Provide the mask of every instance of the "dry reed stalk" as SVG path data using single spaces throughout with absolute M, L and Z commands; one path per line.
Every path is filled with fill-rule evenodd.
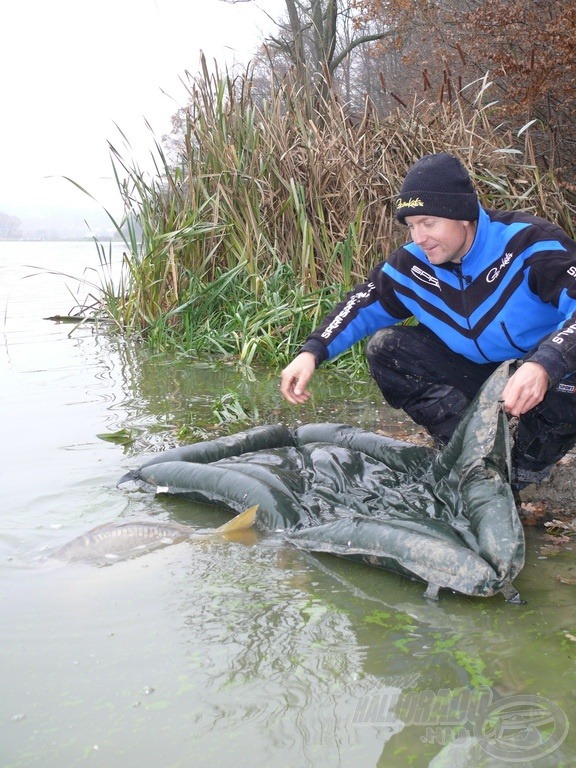
M 328 90 L 312 109 L 311 97 L 287 77 L 263 99 L 255 99 L 249 74 L 234 78 L 209 71 L 204 65 L 203 76 L 192 81 L 178 163 L 170 163 L 158 145 L 157 177 L 150 179 L 116 155 L 116 160 L 128 178 L 121 181 L 127 212 L 143 229 L 138 254 L 134 250 L 135 236 L 130 237 L 129 280 L 124 280 L 125 327 L 145 328 L 167 314 L 175 324 L 185 317 L 193 286 L 212 283 L 227 273 L 245 274 L 253 297 L 264 300 L 266 281 L 284 264 L 305 295 L 339 282 L 349 288 L 405 238 L 405 230 L 395 222 L 393 199 L 407 170 L 421 155 L 445 150 L 457 154 L 472 171 L 483 203 L 490 207 L 522 207 L 555 220 L 570 232 L 572 212 L 551 174 L 540 174 L 534 160 L 527 125 L 524 138 L 525 154 L 513 149 L 514 137 L 496 132 L 490 121 L 489 84 L 485 79 L 476 84 L 477 94 L 471 104 L 454 97 L 449 104 L 412 103 L 383 118 L 366 98 L 362 114 L 352 115 Z M 242 354 L 253 359 L 254 346 L 247 343 Z

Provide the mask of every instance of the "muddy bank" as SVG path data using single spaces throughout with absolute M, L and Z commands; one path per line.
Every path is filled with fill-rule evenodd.
M 521 504 L 519 509 L 520 513 L 531 511 L 531 507 L 537 507 L 536 513 L 548 520 L 554 518 L 570 520 L 576 519 L 576 453 L 571 452 L 556 465 L 550 478 L 537 485 L 531 485 L 521 491 L 519 497 Z

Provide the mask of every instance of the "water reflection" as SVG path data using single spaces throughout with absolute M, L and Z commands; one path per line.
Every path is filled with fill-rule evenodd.
M 297 755 L 298 765 L 339 765 L 340 756 L 361 745 L 359 735 L 352 726 L 350 712 L 354 699 L 352 690 L 362 672 L 362 650 L 358 647 L 349 618 L 303 587 L 303 572 L 286 571 L 286 562 L 281 549 L 263 545 L 251 552 L 249 564 L 239 551 L 228 551 L 219 561 L 219 573 L 192 594 L 180 595 L 177 604 L 189 631 L 185 636 L 191 655 L 197 658 L 199 646 L 203 660 L 196 726 L 202 736 L 198 743 L 199 755 L 209 747 L 218 764 L 227 765 L 226 758 L 249 750 L 258 764 L 276 764 L 281 756 Z
M 161 450 L 186 441 L 192 442 L 234 432 L 256 424 L 285 424 L 295 426 L 303 422 L 328 421 L 343 421 L 366 429 L 385 428 L 391 433 L 416 431 L 415 426 L 376 398 L 372 382 L 359 382 L 352 394 L 340 377 L 328 370 L 319 370 L 318 395 L 305 408 L 297 410 L 287 404 L 278 393 L 278 370 L 248 368 L 234 361 L 201 361 L 184 359 L 174 354 L 154 353 L 116 337 L 100 339 L 99 361 L 101 369 L 98 375 L 108 386 L 114 381 L 121 383 L 123 394 L 118 400 L 119 418 L 110 424 L 110 429 L 123 427 L 130 432 L 132 439 L 128 454 L 152 450 Z M 226 412 L 225 399 L 238 404 L 239 419 L 231 406 Z

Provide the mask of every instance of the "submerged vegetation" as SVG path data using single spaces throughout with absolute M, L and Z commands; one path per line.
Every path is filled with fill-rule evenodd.
M 265 98 L 254 93 L 250 71 L 238 77 L 208 71 L 204 62 L 201 74 L 188 82 L 189 102 L 183 118 L 176 160 L 156 141 L 154 174 L 146 173 L 111 147 L 114 169 L 124 205 L 124 221 L 113 221 L 127 246 L 119 273 L 104 245 L 100 244 L 102 310 L 125 334 L 143 337 L 154 347 L 171 347 L 190 357 L 234 356 L 247 364 L 285 364 L 325 312 L 393 248 L 404 240 L 406 230 L 394 221 L 393 198 L 409 166 L 424 153 L 443 151 L 455 152 L 473 172 L 483 205 L 500 208 L 523 208 L 555 220 L 574 237 L 571 210 L 551 172 L 540 173 L 533 155 L 529 124 L 512 130 L 491 125 L 490 84 L 485 78 L 463 89 L 451 104 L 414 103 L 382 118 L 367 98 L 362 113 L 353 114 L 326 88 L 313 100 L 287 76 L 280 85 L 274 82 Z M 362 366 L 360 354 L 346 355 L 346 365 Z

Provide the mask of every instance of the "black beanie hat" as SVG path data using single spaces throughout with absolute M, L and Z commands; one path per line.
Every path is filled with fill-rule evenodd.
M 406 216 L 425 215 L 457 220 L 475 221 L 478 217 L 478 199 L 469 175 L 466 170 L 457 158 L 447 153 L 441 153 L 425 156 L 418 160 L 407 174 L 397 197 L 396 217 L 404 225 Z

